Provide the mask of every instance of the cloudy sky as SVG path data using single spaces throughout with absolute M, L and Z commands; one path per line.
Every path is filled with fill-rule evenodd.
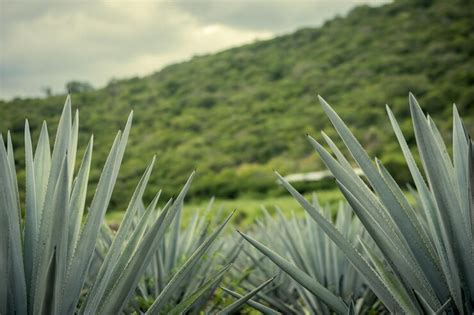
M 383 0 L 219 0 L 129 1 L 125 0 L 105 1 L 85 0 L 81 1 L 59 0 L 54 1 L 26 0 L 0 0 L 0 99 L 8 99 L 18 96 L 37 96 L 42 94 L 42 88 L 51 87 L 54 92 L 63 92 L 65 83 L 71 80 L 88 81 L 96 87 L 104 86 L 111 78 L 119 78 L 150 74 L 173 62 L 186 60 L 195 55 L 213 52 L 290 32 L 305 26 L 317 26 L 337 15 L 343 15 L 356 5 L 363 3 L 375 5 L 388 1 Z

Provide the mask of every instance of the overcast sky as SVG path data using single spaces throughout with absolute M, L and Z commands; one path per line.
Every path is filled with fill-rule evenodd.
M 337 15 L 344 15 L 357 4 L 366 3 L 374 5 L 388 1 L 381 0 L 231 0 L 119 1 L 80 1 L 0 0 L 0 98 L 7 99 L 17 96 L 42 96 L 42 88 L 48 86 L 56 93 L 63 92 L 65 83 L 71 80 L 80 80 L 89 82 L 96 87 L 104 86 L 111 78 L 120 78 L 150 74 L 171 63 L 186 60 L 195 55 L 213 52 L 290 32 L 305 26 L 317 26 Z

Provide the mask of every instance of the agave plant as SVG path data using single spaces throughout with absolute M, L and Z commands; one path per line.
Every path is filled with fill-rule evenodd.
M 357 177 L 350 163 L 330 138 L 324 137 L 335 157 L 313 138 L 308 138 L 336 179 L 339 187 L 375 243 L 376 247 L 361 243 L 368 258 L 363 258 L 359 250 L 353 247 L 329 221 L 282 177 L 278 175 L 283 184 L 307 212 L 339 247 L 386 307 L 393 313 L 427 313 L 434 314 L 449 313 L 472 314 L 474 307 L 474 257 L 473 188 L 474 182 L 473 159 L 474 145 L 463 124 L 455 105 L 453 109 L 453 154 L 451 158 L 440 133 L 432 119 L 424 115 L 414 96 L 410 94 L 409 101 L 416 141 L 425 175 L 424 178 L 393 114 L 387 105 L 389 118 L 411 173 L 421 205 L 418 209 L 410 204 L 403 192 L 379 160 L 374 164 L 349 129 L 329 105 L 320 97 L 323 108 L 357 164 L 365 172 L 367 183 Z M 343 313 L 348 310 L 348 305 L 321 291 L 315 293 L 325 297 L 326 302 L 333 310 Z M 304 272 L 293 266 L 286 272 L 308 287 L 313 284 Z
M 379 313 L 384 310 L 377 306 L 377 300 L 364 282 L 362 278 L 335 244 L 326 236 L 324 232 L 307 214 L 303 217 L 299 217 L 294 214 L 288 219 L 283 216 L 283 212 L 280 208 L 276 207 L 278 219 L 273 218 L 265 208 L 265 220 L 259 221 L 251 237 L 246 236 L 256 248 L 246 251 L 248 260 L 243 261 L 244 255 L 237 259 L 236 265 L 251 266 L 250 270 L 246 274 L 245 283 L 253 284 L 268 276 L 269 271 L 274 273 L 275 264 L 270 260 L 275 251 L 334 294 L 340 296 L 345 300 L 353 299 L 357 301 L 356 308 L 358 312 L 373 310 Z M 286 314 L 299 314 L 303 313 L 322 314 L 330 314 L 331 312 L 323 301 L 292 279 L 283 273 L 274 280 L 273 284 L 260 292 L 254 300 L 264 302 L 273 308 Z M 353 216 L 347 203 L 339 202 L 337 209 L 337 213 L 333 220 L 333 209 L 329 204 L 324 207 L 320 206 L 317 199 L 313 197 L 312 205 L 320 210 L 325 218 L 334 223 L 336 227 L 354 247 L 359 248 L 358 236 L 370 243 L 364 228 L 357 217 Z M 272 245 L 272 252 L 259 245 L 255 239 Z M 259 250 L 270 258 L 258 257 Z
M 170 200 L 162 209 L 157 209 L 158 194 L 143 211 L 139 210 L 142 204 L 142 197 L 152 170 L 154 158 L 146 169 L 133 194 L 119 229 L 109 241 L 108 250 L 99 265 L 93 265 L 94 277 L 87 277 L 94 256 L 97 240 L 118 174 L 130 130 L 132 118 L 131 113 L 123 131 L 118 132 L 104 166 L 93 198 L 84 216 L 93 141 L 91 137 L 78 171 L 74 177 L 79 121 L 78 111 L 72 120 L 71 102 L 68 96 L 61 116 L 52 153 L 50 149 L 47 125 L 43 124 L 36 149 L 34 152 L 27 120 L 25 126 L 25 148 L 26 182 L 24 217 L 19 196 L 11 137 L 8 132 L 6 146 L 0 134 L 0 278 L 3 282 L 0 288 L 0 314 L 93 314 L 97 313 L 112 314 L 120 313 L 127 305 L 148 265 L 159 248 L 166 231 L 178 214 L 193 177 L 193 173 L 175 200 Z M 148 311 L 149 314 L 157 314 L 163 310 L 169 298 L 182 286 L 230 218 L 230 214 L 214 231 L 210 233 L 195 246 L 193 253 L 180 267 L 159 293 Z M 216 271 L 209 281 L 203 282 L 171 309 L 166 310 L 170 313 L 181 313 L 186 311 L 207 291 L 218 284 L 229 267 L 228 265 Z M 133 218 L 138 218 L 135 225 Z
M 217 211 L 211 211 L 214 200 L 212 198 L 207 207 L 204 211 L 196 211 L 184 229 L 180 227 L 182 221 L 183 207 L 181 206 L 171 224 L 173 228 L 168 230 L 161 239 L 157 250 L 152 257 L 150 262 L 139 282 L 136 292 L 127 311 L 132 312 L 142 312 L 147 309 L 166 287 L 186 260 L 193 255 L 203 242 L 210 236 L 213 227 L 219 224 L 222 218 L 222 208 Z M 194 265 L 191 270 L 181 283 L 167 299 L 165 309 L 171 309 L 196 291 L 212 278 L 222 267 L 230 265 L 237 258 L 238 251 L 233 249 L 226 251 L 220 250 L 224 247 L 223 238 L 215 241 L 200 260 L 200 262 Z M 99 265 L 103 262 L 112 243 L 114 232 L 108 225 L 104 224 L 101 230 L 101 235 L 97 244 L 94 265 Z M 208 301 L 218 287 L 219 283 L 216 282 L 186 311 L 191 314 L 195 314 L 205 310 L 209 305 Z M 138 209 L 133 220 L 132 227 L 138 226 L 142 215 L 146 210 L 143 203 Z M 97 273 L 97 269 L 90 271 L 90 278 L 94 279 Z M 154 220 L 153 215 L 147 220 Z

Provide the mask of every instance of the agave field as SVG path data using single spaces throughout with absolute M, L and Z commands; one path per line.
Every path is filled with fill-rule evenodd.
M 9 132 L 0 141 L 0 314 L 230 314 L 234 313 L 295 314 L 363 314 L 396 313 L 419 314 L 474 314 L 474 195 L 473 144 L 454 105 L 453 112 L 452 143 L 446 144 L 432 119 L 424 114 L 411 93 L 408 100 L 418 152 L 412 152 L 391 110 L 387 107 L 388 119 L 401 148 L 414 183 L 409 189 L 410 199 L 379 160 L 372 160 L 342 120 L 321 97 L 320 103 L 345 146 L 341 148 L 323 132 L 324 146 L 309 135 L 309 141 L 333 175 L 345 199 L 337 204 L 319 204 L 316 192 L 312 200 L 307 200 L 276 172 L 277 178 L 306 212 L 301 216 L 276 207 L 273 216 L 265 208 L 263 217 L 235 233 L 230 224 L 234 211 L 214 208 L 212 199 L 207 208 L 193 214 L 189 223 L 182 227 L 183 203 L 194 176 L 194 171 L 175 198 L 161 201 L 159 190 L 149 203 L 143 197 L 153 169 L 154 156 L 143 172 L 118 228 L 113 230 L 104 219 L 114 189 L 130 131 L 133 113 L 129 117 L 122 131 L 118 131 L 102 171 L 92 199 L 87 198 L 93 148 L 93 136 L 80 158 L 78 147 L 79 113 L 72 111 L 71 100 L 67 98 L 52 147 L 45 122 L 34 147 L 28 122 L 25 122 L 25 191 L 20 193 L 16 173 L 14 147 Z M 364 176 L 356 175 L 355 168 L 363 169 Z

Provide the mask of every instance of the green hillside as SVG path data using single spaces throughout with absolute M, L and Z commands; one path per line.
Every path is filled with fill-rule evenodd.
M 330 136 L 333 132 L 315 97 L 320 93 L 347 122 L 359 131 L 357 135 L 369 152 L 385 161 L 399 181 L 408 181 L 407 173 L 400 168 L 402 159 L 385 115 L 385 103 L 390 105 L 406 130 L 409 129 L 407 94 L 412 91 L 425 109 L 431 113 L 445 131 L 450 128 L 451 104 L 456 103 L 472 134 L 474 123 L 474 1 L 397 1 L 391 4 L 375 8 L 364 6 L 355 8 L 347 17 L 334 19 L 317 28 L 303 29 L 291 34 L 209 55 L 196 57 L 189 61 L 173 65 L 146 77 L 113 81 L 103 89 L 72 95 L 73 106 L 80 109 L 82 132 L 80 142 L 84 147 L 89 133 L 95 134 L 95 154 L 92 178 L 96 180 L 117 129 L 123 125 L 130 110 L 135 109 L 134 123 L 127 151 L 113 202 L 116 207 L 129 197 L 148 161 L 157 153 L 158 160 L 151 183 L 152 188 L 163 187 L 167 196 L 179 189 L 194 167 L 200 173 L 189 195 L 198 198 L 213 196 L 229 198 L 252 194 L 277 195 L 283 192 L 276 184 L 272 169 L 278 169 L 282 174 L 323 169 L 304 136 L 307 132 L 319 138 L 318 130 L 325 129 Z M 27 116 L 36 136 L 44 116 L 54 129 L 64 101 L 64 94 L 44 99 L 18 99 L 8 102 L 0 101 L 0 130 L 4 133 L 10 128 L 16 146 L 21 150 L 24 120 Z M 315 187 L 300 187 L 308 190 Z

